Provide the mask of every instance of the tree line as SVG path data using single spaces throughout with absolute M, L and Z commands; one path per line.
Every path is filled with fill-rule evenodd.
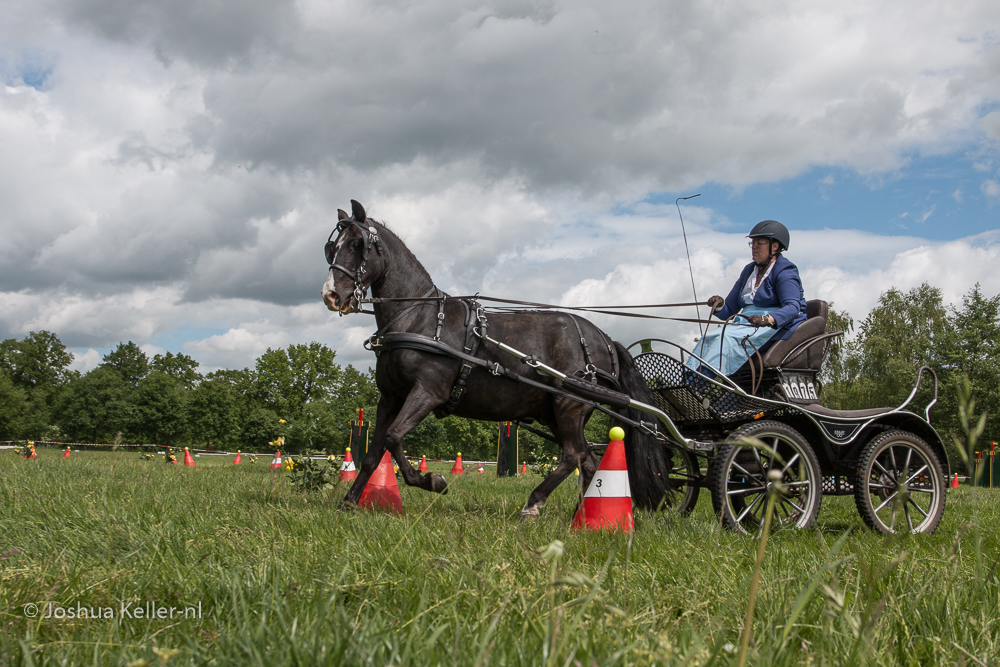
M 920 367 L 927 366 L 935 370 L 940 382 L 937 402 L 930 412 L 931 421 L 953 454 L 951 434 L 962 436 L 958 408 L 959 387 L 968 379 L 979 412 L 986 411 L 987 421 L 981 448 L 1000 437 L 1000 296 L 986 296 L 978 283 L 964 295 L 960 304 L 945 306 L 940 289 L 925 283 L 906 292 L 894 288 L 882 293 L 876 306 L 857 326 L 849 314 L 832 308 L 827 329 L 856 333 L 849 340 L 834 345 L 821 373 L 824 386 L 821 395 L 822 403 L 830 408 L 851 409 L 900 405 L 910 393 Z M 926 376 L 908 409 L 920 414 L 933 397 L 933 383 Z M 961 460 L 955 455 L 953 465 Z
M 135 342 L 122 342 L 87 374 L 69 369 L 73 357 L 54 333 L 42 331 L 0 343 L 0 440 L 26 439 L 114 444 L 143 444 L 270 452 L 269 443 L 284 435 L 286 451 L 343 453 L 349 442 L 350 422 L 357 419 L 357 408 L 363 409 L 365 420 L 375 424 L 379 395 L 372 371 L 337 364 L 335 351 L 318 342 L 266 350 L 249 368 L 220 370 L 202 374 L 197 361 L 184 353 L 147 356 Z M 468 457 L 491 460 L 495 457 L 496 425 L 451 417 L 442 420 L 428 419 L 407 436 L 407 450 L 415 456 L 452 457 L 459 450 Z

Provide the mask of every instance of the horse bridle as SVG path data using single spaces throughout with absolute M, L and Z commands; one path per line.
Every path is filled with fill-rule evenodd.
M 367 220 L 363 223 L 351 218 L 347 218 L 339 221 L 336 227 L 331 233 L 324 248 L 325 256 L 331 270 L 338 270 L 354 281 L 354 289 L 351 306 L 351 312 L 356 308 L 360 309 L 362 300 L 366 295 L 370 285 L 364 285 L 363 280 L 370 253 L 373 247 L 379 256 L 383 256 L 383 245 L 377 230 L 373 225 L 369 225 Z M 341 237 L 352 225 L 357 226 L 362 236 L 362 259 L 356 270 L 353 271 L 336 262 L 337 245 Z

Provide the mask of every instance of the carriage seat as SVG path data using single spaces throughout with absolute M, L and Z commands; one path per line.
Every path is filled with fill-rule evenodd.
M 820 300 L 811 300 L 806 303 L 806 320 L 799 325 L 788 339 L 778 341 L 768 349 L 763 358 L 763 365 L 766 369 L 781 366 L 782 368 L 819 370 L 824 359 L 827 346 L 825 341 L 819 341 L 802 349 L 791 358 L 786 360 L 786 355 L 800 345 L 810 339 L 825 334 L 829 309 L 827 302 Z

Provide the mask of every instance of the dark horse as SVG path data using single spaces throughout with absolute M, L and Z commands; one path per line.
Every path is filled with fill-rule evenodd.
M 490 421 L 534 421 L 548 427 L 562 447 L 562 458 L 554 470 L 532 491 L 521 516 L 537 516 L 550 493 L 578 466 L 586 489 L 599 464 L 584 438 L 584 426 L 595 407 L 563 395 L 556 395 L 476 366 L 467 374 L 466 388 L 456 405 L 452 396 L 462 365 L 460 358 L 406 347 L 379 350 L 376 366 L 376 383 L 381 393 L 374 436 L 356 479 L 343 501 L 346 506 L 355 504 L 387 448 L 399 466 L 408 485 L 445 493 L 448 482 L 435 472 L 423 475 L 412 468 L 403 452 L 403 437 L 433 411 L 440 416 L 450 410 L 457 416 Z M 431 277 L 402 241 L 384 225 L 368 218 L 362 205 L 352 200 L 352 214 L 338 210 L 340 221 L 326 248 L 330 272 L 322 296 L 329 309 L 345 314 L 359 310 L 361 296 L 369 287 L 375 300 L 373 308 L 379 332 L 405 332 L 434 337 L 455 350 L 468 349 L 472 327 L 477 323 L 475 307 L 456 299 L 439 300 L 446 295 L 434 286 Z M 646 385 L 626 349 L 584 318 L 560 312 L 530 311 L 488 314 L 488 337 L 529 353 L 555 369 L 611 387 L 616 381 L 623 392 L 641 400 L 646 398 Z M 626 451 L 632 497 L 641 507 L 656 508 L 668 498 L 670 452 L 651 438 L 628 428 Z M 484 340 L 472 355 L 503 366 L 521 376 L 559 389 L 561 380 L 539 373 Z

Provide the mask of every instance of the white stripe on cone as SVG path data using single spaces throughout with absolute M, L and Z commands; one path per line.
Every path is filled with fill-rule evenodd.
M 355 471 L 356 469 L 353 460 L 351 461 L 343 461 L 340 471 Z
M 630 488 L 627 470 L 598 470 L 595 474 L 584 496 L 585 497 L 631 497 Z

